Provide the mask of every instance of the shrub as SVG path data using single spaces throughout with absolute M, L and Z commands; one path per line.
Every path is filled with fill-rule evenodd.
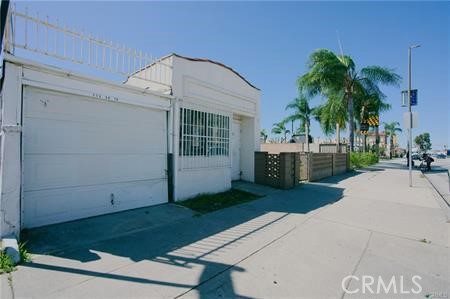
M 20 263 L 24 263 L 32 261 L 31 260 L 31 255 L 27 250 L 25 246 L 26 244 L 26 242 L 22 243 L 19 243 L 19 249 L 20 259 Z
M 14 263 L 10 256 L 6 254 L 3 250 L 0 250 L 0 274 L 5 273 L 9 273 L 13 271 L 14 271 L 15 267 Z
M 352 152 L 350 155 L 350 159 L 351 167 L 354 168 L 363 168 L 373 164 L 378 163 L 378 155 L 374 153 L 368 152 L 361 152 L 363 153 L 357 152 Z
M 9 273 L 15 270 L 16 269 L 15 264 L 11 258 L 4 250 L 0 250 L 0 274 L 5 273 Z M 31 256 L 30 254 L 25 247 L 25 243 L 19 243 L 19 249 L 20 259 L 19 264 L 32 261 L 31 260 Z

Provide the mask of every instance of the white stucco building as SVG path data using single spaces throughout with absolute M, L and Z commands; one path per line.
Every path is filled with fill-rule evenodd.
M 214 192 L 228 190 L 231 186 L 231 180 L 239 180 L 254 181 L 254 151 L 259 149 L 259 133 L 260 129 L 259 108 L 260 90 L 253 85 L 233 69 L 221 63 L 206 59 L 192 58 L 175 54 L 171 54 L 159 59 L 163 63 L 171 66 L 170 83 L 170 93 L 174 98 L 172 108 L 173 122 L 173 134 L 170 142 L 176 145 L 173 149 L 174 158 L 174 198 L 178 200 L 191 197 L 201 192 Z M 149 76 L 138 73 L 127 80 L 126 84 L 150 90 L 164 90 L 164 87 L 141 79 Z M 157 73 L 158 64 L 153 64 L 144 68 L 139 72 Z
M 0 208 L 0 237 L 11 235 L 18 236 L 21 229 L 36 227 L 184 199 L 200 194 L 224 191 L 230 188 L 232 180 L 254 181 L 254 151 L 259 149 L 259 103 L 260 91 L 230 67 L 210 60 L 189 58 L 174 54 L 169 55 L 135 73 L 126 80 L 125 84 L 106 81 L 5 54 L 1 93 Z M 160 85 L 155 77 L 161 78 L 160 67 L 167 68 Z M 144 73 L 156 80 L 144 80 Z

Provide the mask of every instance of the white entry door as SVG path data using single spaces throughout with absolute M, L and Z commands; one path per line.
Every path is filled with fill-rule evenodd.
M 29 87 L 24 87 L 23 135 L 24 159 L 23 180 L 22 221 L 25 228 L 34 227 L 167 202 L 166 155 L 166 111 L 115 102 L 102 101 L 87 97 L 73 95 Z
M 241 173 L 240 164 L 240 132 L 241 126 L 239 121 L 234 120 L 233 122 L 232 131 L 232 169 L 231 176 L 232 180 L 240 180 L 240 171 Z

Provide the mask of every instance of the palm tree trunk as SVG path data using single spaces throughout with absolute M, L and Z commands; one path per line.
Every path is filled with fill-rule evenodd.
M 390 137 L 390 159 L 392 159 L 393 153 L 393 147 L 394 149 L 393 142 L 393 133 Z
M 379 157 L 379 146 L 380 142 L 379 131 L 379 126 L 376 126 L 375 129 L 375 136 L 376 152 Z
M 306 145 L 306 152 L 309 152 L 309 125 L 307 121 L 306 120 L 305 125 Z
M 348 112 L 349 120 L 348 118 L 349 126 L 349 135 L 350 151 L 353 152 L 354 150 L 354 117 L 353 100 L 352 95 L 350 92 L 348 95 Z
M 364 133 L 363 135 L 363 152 L 366 152 L 367 150 L 367 137 Z
M 336 123 L 336 152 L 339 153 L 340 153 L 340 127 L 339 123 Z
M 291 136 L 295 135 L 294 134 L 294 120 L 292 120 L 291 123 Z

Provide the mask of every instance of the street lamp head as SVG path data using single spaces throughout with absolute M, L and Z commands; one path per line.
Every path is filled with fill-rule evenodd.
M 411 49 L 418 48 L 422 45 L 418 44 L 415 44 L 417 45 L 413 45 L 409 47 Z

